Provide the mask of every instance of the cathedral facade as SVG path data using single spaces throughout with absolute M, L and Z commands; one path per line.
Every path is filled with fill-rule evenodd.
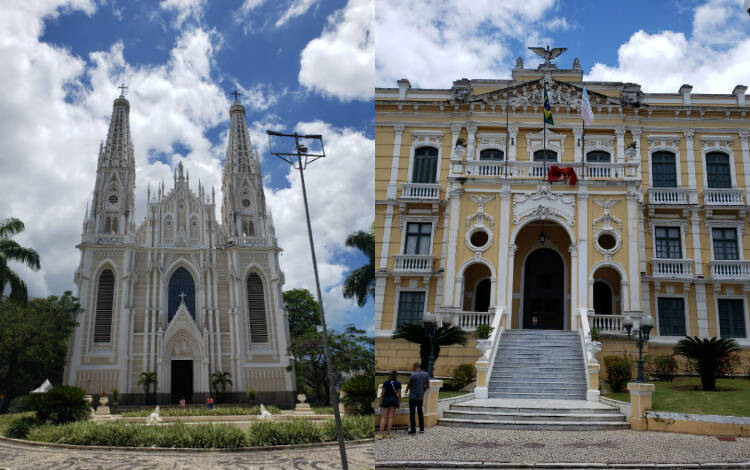
M 259 162 L 250 142 L 243 107 L 235 101 L 231 107 L 228 146 L 223 170 L 221 223 L 217 222 L 215 192 L 198 184 L 197 193 L 190 188 L 189 175 L 180 162 L 174 173 L 172 189 L 165 188 L 164 183 L 148 191 L 144 219 L 136 224 L 135 201 L 135 158 L 129 123 L 130 102 L 122 95 L 115 100 L 106 142 L 100 146 L 93 198 L 83 223 L 80 264 L 74 274 L 82 309 L 67 358 L 64 381 L 94 394 L 119 389 L 123 403 L 138 403 L 145 398 L 138 380 L 143 372 L 155 372 L 157 400 L 161 403 L 175 402 L 184 396 L 189 401 L 203 401 L 210 391 L 210 377 L 216 372 L 230 372 L 232 384 L 225 390 L 240 401 L 248 389 L 254 389 L 263 401 L 286 405 L 294 404 L 294 373 L 289 352 L 289 327 L 281 293 L 284 277 L 279 265 L 279 252 L 271 214 L 266 205 Z

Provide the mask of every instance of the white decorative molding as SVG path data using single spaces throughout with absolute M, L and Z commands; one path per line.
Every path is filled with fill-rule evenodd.
M 564 148 L 565 134 L 559 134 L 548 129 L 546 132 L 542 130 L 536 133 L 526 132 L 527 148 L 530 161 L 533 159 L 534 151 L 545 149 L 557 152 L 558 158 L 562 155 Z M 546 135 L 546 146 L 544 141 Z
M 477 143 L 474 158 L 475 160 L 479 160 L 481 151 L 487 149 L 500 149 L 503 153 L 503 159 L 507 158 L 507 152 L 506 137 L 505 133 L 499 134 L 491 134 L 481 133 L 477 135 Z
M 601 223 L 602 224 L 601 229 L 613 229 L 612 222 L 614 221 L 620 230 L 622 230 L 622 221 L 611 213 L 610 208 L 621 201 L 618 199 L 606 199 L 596 198 L 592 201 L 603 209 L 603 214 L 593 221 L 592 228 L 593 230 L 597 230 L 597 226 Z
M 571 195 L 563 195 L 559 193 L 550 192 L 549 185 L 544 184 L 539 186 L 537 192 L 526 194 L 518 194 L 514 195 L 513 204 L 513 223 L 517 224 L 524 219 L 528 217 L 532 217 L 542 219 L 546 219 L 552 216 L 557 216 L 567 221 L 571 226 L 575 224 L 575 197 Z
M 494 199 L 495 196 L 472 196 L 474 195 L 468 197 L 478 205 L 477 212 L 472 215 L 467 217 L 465 221 L 467 230 L 473 226 L 477 226 L 488 227 L 491 231 L 494 227 L 494 218 L 484 211 L 484 204 Z

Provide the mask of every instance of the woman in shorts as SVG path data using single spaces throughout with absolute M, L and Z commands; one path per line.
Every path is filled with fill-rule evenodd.
M 380 433 L 375 437 L 382 440 L 383 436 L 384 428 L 388 430 L 384 438 L 390 438 L 393 418 L 396 409 L 400 407 L 401 397 L 401 384 L 397 379 L 397 374 L 395 370 L 390 373 L 389 379 L 384 382 L 382 386 L 382 392 L 379 406 L 381 410 Z

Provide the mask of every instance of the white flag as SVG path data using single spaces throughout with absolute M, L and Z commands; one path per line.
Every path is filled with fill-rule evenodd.
M 593 121 L 594 117 L 592 109 L 589 100 L 588 94 L 584 85 L 582 94 L 581 105 L 581 111 L 580 109 L 581 116 L 585 124 L 589 124 Z

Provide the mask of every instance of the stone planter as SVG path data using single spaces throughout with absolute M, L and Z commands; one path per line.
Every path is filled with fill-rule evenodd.
M 492 343 L 491 339 L 477 339 L 476 342 L 476 347 L 482 352 L 482 356 L 481 360 L 489 360 L 489 353 L 491 349 Z

